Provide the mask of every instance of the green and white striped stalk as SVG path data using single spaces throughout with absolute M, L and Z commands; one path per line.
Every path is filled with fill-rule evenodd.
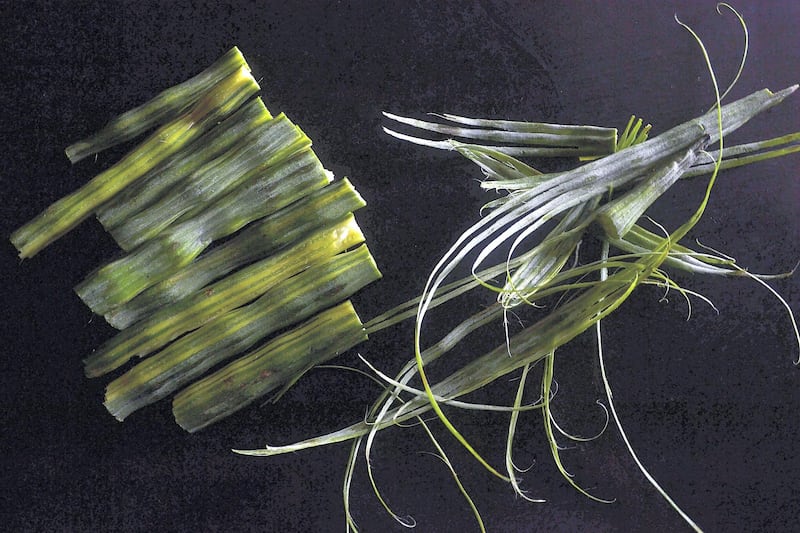
M 281 284 L 294 275 L 311 266 L 328 260 L 338 254 L 362 242 L 364 238 L 352 215 L 348 215 L 345 219 L 308 235 L 300 241 L 274 255 L 246 267 L 216 282 L 158 310 L 144 319 L 118 333 L 84 360 L 87 377 L 94 377 L 110 372 L 135 357 L 143 357 L 161 348 L 184 333 L 194 330 L 229 311 L 248 303 Z
M 414 119 L 384 112 L 384 116 L 399 123 L 424 130 L 445 135 L 450 139 L 468 139 L 478 141 L 500 142 L 504 144 L 485 147 L 513 156 L 544 157 L 579 157 L 608 155 L 616 151 L 617 129 L 592 126 L 579 126 L 502 120 L 476 119 L 447 114 L 431 114 L 462 126 L 457 126 Z M 388 128 L 383 128 L 387 134 L 416 144 L 442 149 L 453 150 L 452 144 L 446 140 L 431 140 L 404 134 Z
M 127 255 L 97 270 L 76 288 L 76 292 L 94 312 L 103 315 L 130 300 L 147 288 L 171 276 L 187 265 L 215 240 L 231 234 L 249 222 L 270 214 L 327 185 L 332 179 L 309 148 L 280 162 L 274 167 L 261 169 L 262 175 L 250 174 L 250 180 L 209 206 L 197 216 L 174 224 L 156 238 L 146 242 Z
M 716 112 L 709 112 L 646 141 L 566 172 L 559 173 L 531 188 L 509 196 L 507 200 L 466 231 L 438 263 L 423 293 L 425 299 L 429 299 L 448 274 L 473 250 L 482 246 L 473 265 L 474 272 L 480 269 L 483 262 L 492 252 L 505 243 L 512 241 L 509 257 L 513 256 L 521 242 L 546 222 L 573 207 L 640 178 L 675 155 L 684 151 L 707 136 L 713 141 L 719 137 L 716 128 Z M 757 114 L 780 102 L 795 90 L 797 85 L 776 93 L 763 90 L 721 108 L 723 132 L 731 132 Z M 454 148 L 470 159 L 477 149 L 471 145 L 453 143 Z M 479 152 L 486 153 L 486 148 L 480 148 Z
M 259 96 L 246 103 L 236 112 L 159 166 L 125 189 L 97 210 L 97 218 L 108 231 L 115 228 L 155 202 L 180 181 L 188 177 L 202 166 L 222 155 L 240 142 L 241 138 L 260 125 L 273 118 Z M 130 249 L 123 247 L 126 251 Z
M 355 310 L 349 300 L 315 316 L 305 323 L 271 340 L 261 347 L 187 387 L 177 394 L 173 401 L 173 412 L 176 422 L 186 431 L 195 432 L 216 422 L 236 412 L 281 386 L 293 383 L 307 370 L 367 340 L 367 335 Z
M 54 203 L 38 216 L 12 234 L 11 241 L 18 250 L 21 258 L 31 257 L 55 240 L 76 226 L 116 194 L 179 151 L 238 108 L 245 101 L 251 97 L 260 89 L 248 70 L 241 68 L 214 86 L 189 112 L 163 126 L 116 164 L 97 176 L 78 190 Z
M 234 47 L 201 73 L 188 80 L 162 92 L 146 103 L 122 114 L 109 121 L 101 130 L 87 138 L 70 145 L 65 151 L 67 156 L 72 163 L 128 140 L 176 116 L 196 101 L 220 81 L 241 68 L 250 69 L 239 49 Z
M 167 279 L 150 287 L 128 302 L 114 309 L 105 315 L 106 320 L 117 329 L 125 328 L 163 307 L 184 298 L 215 280 L 240 267 L 265 257 L 279 248 L 296 241 L 311 232 L 342 219 L 348 214 L 363 207 L 366 203 L 346 178 L 335 182 L 288 206 L 248 226 L 231 239 L 208 251 Z
M 235 146 L 200 168 L 168 191 L 154 203 L 109 231 L 124 249 L 132 249 L 157 235 L 171 224 L 183 217 L 189 217 L 207 208 L 210 203 L 239 184 L 278 164 L 311 144 L 307 136 L 284 115 L 280 115 L 257 127 L 239 140 Z
M 203 374 L 213 366 L 249 348 L 271 333 L 306 319 L 320 311 L 346 300 L 362 287 L 379 278 L 380 274 L 366 246 L 362 245 L 353 251 L 343 253 L 325 262 L 313 266 L 268 291 L 249 305 L 230 311 L 170 344 L 162 351 L 146 359 L 107 386 L 105 406 L 120 421 L 138 409 L 163 398 Z

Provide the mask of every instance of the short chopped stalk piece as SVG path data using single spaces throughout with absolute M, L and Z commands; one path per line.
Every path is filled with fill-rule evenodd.
M 75 192 L 55 202 L 38 216 L 12 234 L 11 241 L 18 250 L 21 258 L 31 257 L 55 240 L 76 226 L 116 194 L 187 145 L 236 109 L 259 90 L 259 86 L 247 70 L 242 67 L 215 86 L 194 105 L 190 111 L 163 126 L 116 164 L 100 174 Z
M 122 114 L 109 121 L 101 130 L 87 138 L 70 145 L 65 151 L 67 156 L 72 163 L 128 140 L 172 118 L 192 104 L 217 83 L 240 68 L 250 69 L 238 48 L 234 47 L 204 71 L 184 82 L 165 90 L 146 103 Z
M 312 233 L 299 242 L 274 255 L 248 266 L 209 286 L 160 309 L 141 321 L 123 330 L 84 360 L 86 376 L 95 377 L 115 369 L 134 357 L 142 357 L 162 347 L 185 332 L 193 330 L 221 315 L 253 300 L 309 266 L 328 260 L 337 254 L 362 242 L 364 238 L 353 217 L 349 215 L 342 221 Z
M 194 259 L 215 240 L 231 234 L 249 222 L 270 214 L 327 185 L 331 178 L 311 150 L 307 149 L 258 175 L 221 198 L 196 217 L 172 225 L 161 235 L 143 244 L 127 255 L 101 268 L 85 279 L 76 289 L 77 294 L 94 312 L 104 315 L 133 298 L 139 293 L 174 274 Z
M 232 239 L 209 251 L 170 277 L 150 287 L 128 302 L 114 309 L 105 315 L 106 320 L 117 329 L 128 327 L 161 307 L 178 301 L 237 268 L 265 257 L 279 248 L 295 241 L 310 232 L 344 218 L 346 214 L 358 210 L 366 204 L 347 179 L 342 179 L 250 225 Z
M 435 115 L 455 123 L 469 127 L 464 127 L 419 120 L 384 112 L 384 116 L 399 123 L 455 138 L 505 143 L 491 148 L 509 155 L 539 157 L 578 157 L 607 155 L 616 151 L 617 129 L 592 126 L 579 126 L 502 120 L 476 119 L 447 114 Z M 438 148 L 453 149 L 446 141 L 435 141 L 407 135 L 385 128 L 388 134 L 414 143 Z
M 281 162 L 297 152 L 310 145 L 310 140 L 285 115 L 281 114 L 261 125 L 239 140 L 236 146 L 203 166 L 168 191 L 157 201 L 110 231 L 114 238 L 125 249 L 132 249 L 157 235 L 175 221 L 203 210 L 214 200 L 242 182 Z
M 321 363 L 367 339 L 367 335 L 355 310 L 349 300 L 315 316 L 305 323 L 271 340 L 264 345 L 182 390 L 173 400 L 173 413 L 178 424 L 187 432 L 194 432 L 225 418 L 286 383 L 292 382 L 309 368 Z
M 598 221 L 611 238 L 618 238 L 627 233 L 644 213 L 664 192 L 668 190 L 697 159 L 699 151 L 705 147 L 707 139 L 701 138 L 696 143 L 683 153 L 679 153 L 669 161 L 655 169 L 629 191 L 601 207 L 597 214 Z
M 213 366 L 249 348 L 268 335 L 305 319 L 324 309 L 346 300 L 362 287 L 379 278 L 380 274 L 366 246 L 362 245 L 353 251 L 343 253 L 325 262 L 311 267 L 270 290 L 249 305 L 230 311 L 170 344 L 162 351 L 144 360 L 108 385 L 105 404 L 109 412 L 120 420 L 142 407 L 159 400 L 201 375 Z
M 273 118 L 259 96 L 246 103 L 237 111 L 218 125 L 177 153 L 163 164 L 155 168 L 99 208 L 97 212 L 98 219 L 107 230 L 117 227 L 162 197 L 169 189 L 204 165 L 231 149 L 247 134 L 260 125 Z

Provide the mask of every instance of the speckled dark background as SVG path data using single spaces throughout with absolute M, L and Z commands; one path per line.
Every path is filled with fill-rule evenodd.
M 332 371 L 312 371 L 275 406 L 255 407 L 191 437 L 173 423 L 168 401 L 140 411 L 121 425 L 101 405 L 105 381 L 84 379 L 80 359 L 111 335 L 112 329 L 90 314 L 70 289 L 117 250 L 95 221 L 87 222 L 31 260 L 20 263 L 6 236 L 49 204 L 80 185 L 123 153 L 121 148 L 71 167 L 62 151 L 67 144 L 99 128 L 110 117 L 201 70 L 235 43 L 242 49 L 261 82 L 268 107 L 285 112 L 309 134 L 322 161 L 339 175 L 348 175 L 370 205 L 357 215 L 385 277 L 359 295 L 355 305 L 365 319 L 417 292 L 439 255 L 476 217 L 479 206 L 491 197 L 479 191 L 476 169 L 453 154 L 432 153 L 382 135 L 380 110 L 414 114 L 434 110 L 468 115 L 621 126 L 632 112 L 644 116 L 659 132 L 708 108 L 712 92 L 696 43 L 672 20 L 675 12 L 705 38 L 723 84 L 735 73 L 743 40 L 735 18 L 715 15 L 713 2 L 539 2 L 472 0 L 461 2 L 91 2 L 2 2 L 0 116 L 3 145 L 0 179 L 0 278 L 3 284 L 0 437 L 0 520 L 7 531 L 332 531 L 344 528 L 340 483 L 349 447 L 341 445 L 268 459 L 240 458 L 228 449 L 285 443 L 356 421 L 377 391 L 359 377 Z M 689 323 L 680 296 L 660 303 L 661 291 L 642 287 L 606 324 L 607 359 L 620 415 L 642 461 L 683 508 L 709 531 L 796 531 L 800 507 L 797 438 L 800 428 L 800 370 L 791 363 L 799 356 L 784 308 L 756 283 L 678 276 L 679 281 L 714 300 L 720 315 L 697 301 Z M 581 497 L 559 477 L 549 457 L 538 413 L 524 416 L 518 435 L 518 463 L 533 468 L 524 475 L 524 487 L 549 503 L 527 504 L 482 470 L 445 435 L 442 439 L 491 531 L 680 531 L 686 527 L 643 479 L 612 429 L 598 440 L 562 454 L 581 484 L 618 502 L 604 506 Z M 798 156 L 722 175 L 704 219 L 691 236 L 731 254 L 754 272 L 789 270 L 800 257 Z M 420 429 L 387 431 L 379 438 L 373 462 L 384 493 L 398 512 L 413 514 L 423 532 L 463 532 L 477 529 L 467 507 L 439 460 L 419 452 L 432 450 Z M 793 2 L 736 1 L 751 29 L 750 56 L 735 97 L 766 86 L 778 89 L 800 81 L 800 3 Z M 563 350 L 556 369 L 560 390 L 555 409 L 562 426 L 586 435 L 603 423 L 594 401 L 602 396 L 590 338 L 581 338 Z M 454 419 L 495 465 L 502 464 L 506 417 L 459 412 Z M 800 95 L 749 124 L 735 139 L 743 141 L 800 130 Z M 364 531 L 400 531 L 374 500 L 362 465 L 353 486 L 352 509 Z M 410 329 L 404 326 L 376 336 L 360 351 L 392 373 L 409 355 Z M 653 209 L 659 220 L 673 227 L 700 199 L 704 183 L 682 183 Z M 800 283 L 796 277 L 772 284 L 800 311 Z M 515 387 L 505 380 L 477 398 L 509 402 Z M 471 342 L 474 351 L 494 345 L 496 338 Z M 353 352 L 339 362 L 359 364 Z

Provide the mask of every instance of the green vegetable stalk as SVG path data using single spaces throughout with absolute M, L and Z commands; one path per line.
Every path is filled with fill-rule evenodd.
M 280 115 L 257 127 L 239 140 L 237 144 L 174 186 L 154 203 L 109 231 L 124 249 L 132 249 L 157 235 L 175 221 L 187 218 L 205 209 L 214 200 L 239 184 L 260 174 L 290 157 L 311 144 L 305 134 L 284 115 Z
M 104 315 L 108 323 L 118 329 L 127 327 L 164 306 L 178 301 L 237 268 L 267 256 L 283 246 L 296 241 L 311 232 L 344 218 L 347 214 L 363 207 L 365 202 L 346 178 L 335 182 L 280 210 L 251 224 L 231 239 L 212 249 L 167 279 L 150 287 L 131 300 Z
M 292 276 L 312 265 L 328 260 L 344 250 L 363 242 L 363 236 L 351 214 L 342 221 L 319 230 L 307 236 L 297 243 L 276 254 L 244 268 L 217 282 L 186 297 L 159 309 L 141 321 L 121 331 L 85 359 L 85 371 L 88 377 L 99 376 L 117 368 L 134 357 L 142 357 L 160 348 L 184 333 L 193 330 L 233 309 L 252 301 L 269 290 L 278 287 Z
M 216 85 L 185 114 L 163 126 L 115 165 L 100 174 L 75 192 L 55 202 L 37 217 L 12 234 L 11 241 L 18 250 L 21 258 L 32 257 L 49 244 L 76 226 L 117 193 L 160 164 L 230 114 L 259 90 L 259 86 L 245 68 L 240 68 Z
M 249 67 L 239 49 L 234 47 L 200 74 L 180 84 L 167 89 L 146 103 L 116 117 L 95 134 L 68 147 L 65 152 L 72 163 L 128 140 L 159 124 L 175 116 L 196 101 L 212 87 L 225 78 L 239 69 L 244 68 L 249 71 Z
M 367 335 L 352 305 L 350 300 L 320 313 L 305 323 L 271 340 L 261 347 L 187 387 L 177 394 L 173 401 L 173 412 L 177 423 L 187 432 L 194 432 L 234 413 L 282 385 L 294 383 L 305 371 L 367 340 Z
M 105 406 L 110 413 L 121 420 L 138 409 L 163 398 L 201 375 L 213 366 L 249 348 L 269 334 L 308 318 L 318 312 L 345 300 L 365 285 L 379 278 L 380 274 L 366 246 L 362 245 L 353 251 L 340 254 L 332 259 L 311 267 L 270 290 L 249 305 L 230 311 L 170 344 L 162 351 L 146 359 L 107 386 Z
M 167 278 L 189 263 L 215 240 L 231 234 L 251 221 L 277 211 L 329 183 L 331 178 L 310 149 L 305 149 L 295 157 L 291 157 L 291 149 L 284 152 L 289 158 L 276 162 L 276 166 L 262 165 L 249 174 L 241 185 L 210 205 L 193 218 L 181 219 L 155 238 L 146 242 L 127 255 L 101 268 L 85 279 L 76 289 L 77 294 L 96 313 L 105 314 L 128 301 L 149 287 Z M 184 201 L 179 193 L 175 198 L 176 203 Z
M 246 103 L 238 110 L 204 135 L 190 144 L 166 161 L 126 188 L 98 209 L 97 214 L 98 219 L 107 230 L 111 230 L 131 219 L 145 208 L 153 204 L 181 181 L 187 179 L 202 166 L 219 157 L 238 144 L 244 136 L 273 118 L 259 96 Z M 127 252 L 131 248 L 123 246 L 124 243 L 119 243 Z

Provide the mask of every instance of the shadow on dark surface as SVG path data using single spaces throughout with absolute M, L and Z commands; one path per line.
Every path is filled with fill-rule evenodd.
M 232 45 L 239 45 L 260 81 L 268 108 L 283 111 L 312 138 L 319 158 L 340 177 L 348 175 L 369 204 L 357 217 L 385 278 L 354 299 L 365 320 L 418 293 L 434 263 L 490 198 L 475 184 L 481 173 L 459 157 L 404 144 L 381 134 L 381 110 L 417 115 L 430 111 L 513 119 L 623 126 L 631 113 L 645 117 L 658 133 L 709 108 L 713 94 L 697 44 L 672 20 L 675 12 L 704 37 L 722 85 L 736 73 L 743 39 L 735 17 L 716 15 L 713 2 L 572 3 L 568 9 L 549 2 L 482 1 L 455 3 L 369 2 L 254 3 L 198 2 L 28 3 L 25 8 L 4 7 L 1 125 L 6 147 L 0 234 L 6 235 L 120 157 L 123 147 L 71 167 L 62 148 L 102 126 L 107 119 L 201 70 Z M 340 488 L 349 446 L 339 445 L 268 459 L 239 457 L 228 450 L 291 442 L 356 422 L 379 391 L 361 378 L 330 370 L 311 371 L 278 404 L 252 408 L 195 435 L 184 434 L 172 419 L 169 402 L 157 404 L 118 424 L 102 407 L 103 381 L 84 379 L 81 359 L 110 336 L 113 330 L 85 308 L 71 290 L 85 274 L 118 253 L 111 239 L 91 220 L 29 261 L 19 262 L 10 243 L 2 245 L 0 274 L 6 289 L 2 331 L 5 347 L 2 372 L 2 514 L 8 531 L 328 531 L 344 527 Z M 754 282 L 685 277 L 679 281 L 714 300 L 720 314 L 696 301 L 690 322 L 679 296 L 662 303 L 659 289 L 643 288 L 605 323 L 607 362 L 621 419 L 642 461 L 678 503 L 707 531 L 794 531 L 800 466 L 793 455 L 799 403 L 796 345 L 784 309 Z M 596 504 L 570 489 L 552 465 L 538 411 L 523 417 L 517 440 L 519 466 L 529 466 L 522 486 L 548 503 L 528 504 L 476 465 L 439 427 L 435 428 L 491 531 L 677 531 L 686 527 L 641 476 L 614 431 L 561 455 L 579 483 L 616 504 Z M 798 259 L 800 184 L 796 156 L 722 174 L 705 217 L 690 237 L 729 253 L 754 272 L 786 272 Z M 420 531 L 474 531 L 477 526 L 451 479 L 419 429 L 391 429 L 379 437 L 373 461 L 381 487 L 398 513 L 414 515 Z M 779 89 L 800 81 L 796 3 L 738 3 L 751 31 L 749 61 L 732 98 L 766 87 Z M 595 401 L 603 396 L 590 337 L 582 337 L 564 350 L 555 370 L 561 388 L 554 409 L 563 425 L 579 433 L 594 433 L 603 420 Z M 507 418 L 470 412 L 453 414 L 458 425 L 495 465 L 502 465 Z M 411 329 L 406 325 L 376 335 L 358 350 L 392 375 L 411 355 Z M 362 463 L 353 486 L 352 510 L 363 531 L 406 531 L 385 514 L 373 496 Z M 736 133 L 742 143 L 798 130 L 800 101 L 796 95 Z M 678 223 L 674 208 L 697 205 L 705 183 L 683 183 L 653 210 L 659 222 Z M 477 396 L 508 404 L 516 384 L 503 380 Z M 800 306 L 797 277 L 773 283 L 796 311 Z M 358 365 L 357 353 L 347 353 L 337 362 Z M 494 346 L 496 339 L 479 339 L 474 348 Z

